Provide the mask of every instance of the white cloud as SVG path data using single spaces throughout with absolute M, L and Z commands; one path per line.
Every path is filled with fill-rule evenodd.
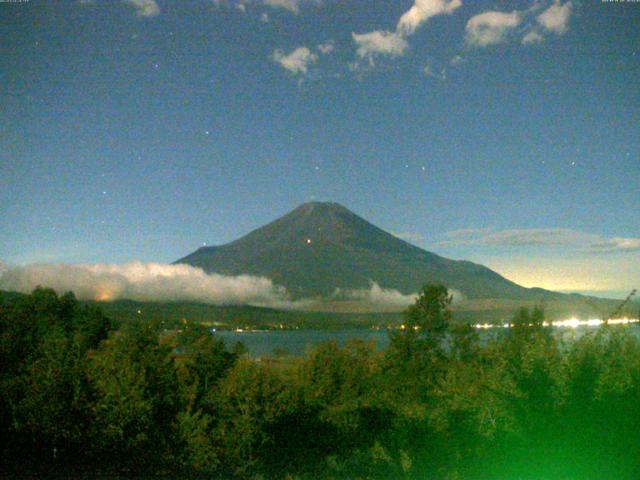
M 614 237 L 606 237 L 602 235 L 562 228 L 535 228 L 533 229 L 512 229 L 496 231 L 478 230 L 470 229 L 451 232 L 446 235 L 449 239 L 438 243 L 442 246 L 453 245 L 487 245 L 513 247 L 536 246 L 561 246 L 570 247 L 578 251 L 592 253 L 619 253 L 640 251 L 640 238 Z
M 454 55 L 456 56 L 452 57 L 450 61 L 449 60 L 450 65 L 455 66 L 461 65 L 467 61 L 465 58 L 460 55 Z
M 260 21 L 263 23 L 268 23 L 270 20 L 269 15 L 265 12 L 263 12 L 260 17 Z
M 330 40 L 326 42 L 317 46 L 318 49 L 321 53 L 326 55 L 331 53 L 334 50 L 335 46 L 333 40 Z
M 414 33 L 419 26 L 433 17 L 442 14 L 451 14 L 462 5 L 462 0 L 415 0 L 413 6 L 401 16 L 397 24 L 395 32 L 383 30 L 377 30 L 361 34 L 351 33 L 357 47 L 356 52 L 359 58 L 368 58 L 370 66 L 373 66 L 373 58 L 377 55 L 384 55 L 393 57 L 402 55 L 408 47 L 406 37 Z M 354 64 L 355 70 L 359 70 L 358 64 Z
M 442 14 L 451 14 L 462 5 L 462 0 L 415 0 L 414 5 L 401 16 L 397 25 L 397 32 L 403 35 L 408 35 L 413 34 L 420 25 L 428 20 L 432 17 Z
M 408 45 L 405 39 L 400 35 L 394 32 L 384 31 L 375 31 L 367 33 L 361 34 L 352 33 L 353 39 L 357 46 L 357 55 L 362 58 L 368 58 L 372 60 L 373 56 L 378 55 L 398 56 L 403 54 Z
M 306 74 L 309 66 L 318 60 L 318 55 L 312 52 L 306 47 L 300 47 L 293 50 L 290 54 L 286 55 L 280 50 L 275 50 L 272 55 L 273 60 L 287 70 L 295 74 Z
M 61 293 L 71 291 L 81 300 L 107 300 L 126 299 L 142 301 L 195 301 L 218 305 L 243 304 L 281 308 L 303 308 L 309 301 L 291 302 L 285 288 L 275 285 L 269 278 L 246 275 L 230 276 L 207 274 L 202 270 L 185 264 L 172 265 L 166 264 L 133 262 L 126 264 L 35 264 L 19 267 L 10 267 L 0 274 L 0 289 L 29 293 L 37 286 L 49 287 Z
M 422 69 L 423 74 L 428 77 L 435 78 L 442 81 L 446 81 L 447 77 L 445 68 L 441 68 L 439 72 L 436 72 L 431 66 L 427 64 Z
M 142 17 L 152 17 L 156 16 L 160 14 L 160 9 L 155 0 L 127 0 L 125 1 L 135 7 L 137 16 Z
M 481 47 L 497 44 L 501 43 L 506 40 L 509 33 L 521 23 L 522 19 L 520 13 L 516 11 L 509 13 L 494 11 L 489 11 L 473 16 L 468 22 L 466 26 L 466 40 L 468 44 Z
M 404 294 L 395 289 L 390 289 L 382 288 L 377 282 L 371 281 L 369 288 L 346 290 L 336 289 L 334 293 L 334 297 L 340 299 L 353 300 L 368 306 L 388 310 L 403 310 L 415 302 L 416 298 L 418 297 L 418 293 Z M 464 299 L 464 295 L 456 289 L 448 289 L 449 293 L 453 298 L 453 303 L 456 304 Z
M 213 0 L 214 5 L 217 7 L 234 7 L 244 12 L 245 12 L 248 6 L 261 5 L 276 9 L 283 9 L 295 14 L 299 14 L 302 3 L 302 0 Z M 265 19 L 265 14 L 261 14 L 261 20 Z M 304 2 L 308 4 L 312 2 Z
M 529 32 L 522 38 L 522 43 L 526 45 L 540 43 L 544 41 L 544 37 L 534 30 Z
M 405 295 L 397 290 L 381 288 L 378 283 L 371 281 L 369 289 L 362 289 L 344 290 L 336 289 L 334 296 L 340 298 L 357 301 L 373 307 L 396 309 L 400 310 L 405 308 L 414 303 L 417 297 L 417 293 Z
M 600 241 L 593 244 L 589 249 L 592 253 L 605 253 L 628 252 L 633 252 L 640 251 L 640 238 L 634 238 L 615 237 L 611 238 L 604 238 Z
M 281 8 L 289 11 L 297 15 L 300 11 L 300 0 L 264 0 L 264 4 L 270 7 L 275 8 Z
M 566 32 L 568 28 L 568 24 L 572 11 L 572 5 L 571 1 L 561 4 L 559 0 L 555 0 L 553 5 L 552 5 L 539 15 L 536 20 L 542 27 L 551 32 L 558 34 L 562 34 Z

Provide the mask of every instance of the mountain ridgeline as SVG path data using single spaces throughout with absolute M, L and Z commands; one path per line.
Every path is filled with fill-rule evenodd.
M 293 298 L 332 296 L 337 289 L 347 290 L 368 288 L 372 281 L 387 289 L 395 289 L 404 294 L 415 293 L 425 282 L 440 282 L 452 289 L 458 290 L 468 299 L 496 299 L 531 300 L 553 297 L 559 294 L 539 289 L 530 289 L 522 287 L 484 266 L 467 261 L 451 260 L 417 247 L 375 226 L 338 203 L 310 202 L 230 243 L 221 246 L 203 247 L 176 262 L 202 268 L 205 272 L 229 275 L 247 274 L 264 276 L 287 288 Z

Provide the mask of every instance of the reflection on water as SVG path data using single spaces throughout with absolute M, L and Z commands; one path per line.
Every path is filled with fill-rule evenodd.
M 246 347 L 251 356 L 264 356 L 279 352 L 297 355 L 304 353 L 306 349 L 326 341 L 335 341 L 341 345 L 352 339 L 358 339 L 368 341 L 374 341 L 379 349 L 385 348 L 389 342 L 389 336 L 386 330 L 359 329 L 335 331 L 329 330 L 283 330 L 261 331 L 219 331 L 214 334 L 224 339 L 225 343 L 230 346 L 241 341 Z
M 231 346 L 237 342 L 243 342 L 250 355 L 257 357 L 271 355 L 275 353 L 284 353 L 296 355 L 303 354 L 305 350 L 325 341 L 335 341 L 341 345 L 350 340 L 355 339 L 374 342 L 379 350 L 387 347 L 389 343 L 389 331 L 385 330 L 363 329 L 353 329 L 349 330 L 304 330 L 238 331 L 216 331 L 215 335 L 224 339 L 226 345 Z M 553 322 L 552 326 L 558 329 L 558 334 L 564 337 L 578 337 L 597 328 L 605 322 L 597 319 L 588 320 L 568 319 L 568 320 Z M 501 325 L 480 324 L 474 325 L 478 330 L 481 343 L 506 331 L 509 326 Z M 614 325 L 628 325 L 638 323 L 638 319 L 616 319 L 607 323 Z M 636 335 L 640 336 L 640 329 L 632 329 Z
M 602 325 L 606 322 L 601 319 L 593 318 L 595 319 L 582 320 L 575 318 L 571 318 L 565 320 L 549 322 L 543 322 L 544 327 L 570 328 L 587 327 L 597 327 Z M 612 325 L 625 325 L 639 322 L 640 320 L 625 317 L 621 318 L 610 319 L 606 321 L 607 324 Z M 513 327 L 513 324 L 508 323 L 500 324 L 494 324 L 485 323 L 481 324 L 474 324 L 473 326 L 477 329 L 508 328 Z

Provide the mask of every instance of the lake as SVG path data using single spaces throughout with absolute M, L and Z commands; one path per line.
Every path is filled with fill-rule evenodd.
M 296 355 L 303 354 L 309 348 L 326 341 L 335 341 L 342 346 L 347 340 L 357 339 L 374 342 L 379 349 L 385 349 L 389 343 L 389 330 L 351 329 L 349 330 L 283 330 L 261 331 L 218 331 L 213 334 L 224 339 L 225 343 L 229 348 L 237 342 L 242 342 L 251 356 L 259 357 L 271 355 L 277 350 Z M 564 337 L 580 336 L 588 332 L 597 330 L 598 326 L 582 326 L 575 328 L 563 328 L 551 327 Z M 478 331 L 481 341 L 502 333 L 501 329 L 492 331 L 482 330 Z M 634 326 L 618 326 L 614 328 L 629 328 L 635 335 L 640 337 L 640 329 Z

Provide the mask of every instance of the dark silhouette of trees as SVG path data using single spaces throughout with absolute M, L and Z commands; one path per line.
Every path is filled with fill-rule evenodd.
M 504 478 L 637 479 L 640 469 L 640 343 L 629 327 L 606 327 L 565 341 L 546 326 L 542 308 L 518 310 L 511 321 L 512 327 L 481 341 L 473 328 L 453 321 L 450 296 L 443 286 L 427 285 L 404 315 L 404 328 L 393 331 L 390 345 L 384 352 L 365 342 L 319 344 L 301 357 L 282 355 L 254 359 L 240 348 L 229 348 L 206 328 L 186 322 L 170 327 L 150 320 L 126 321 L 117 328 L 98 309 L 82 305 L 70 294 L 60 296 L 47 289 L 0 298 L 0 474 L 5 477 L 34 477 L 155 476 L 167 478 L 362 479 L 499 479 Z

